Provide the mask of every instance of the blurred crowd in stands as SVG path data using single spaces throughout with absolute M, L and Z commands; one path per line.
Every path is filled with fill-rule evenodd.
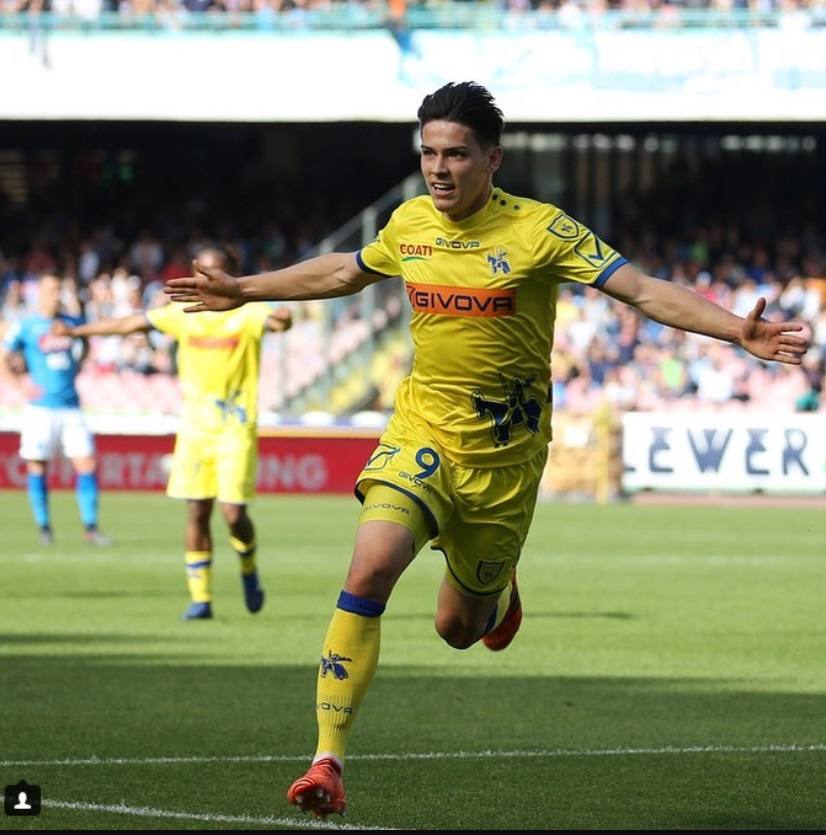
M 310 241 L 298 240 L 297 247 L 287 244 L 284 229 L 268 226 L 268 242 L 259 248 L 256 240 L 223 240 L 197 234 L 185 244 L 164 239 L 145 228 L 131 241 L 115 236 L 112 226 L 95 228 L 87 237 L 62 239 L 60 247 L 41 238 L 22 257 L 4 258 L 0 251 L 0 336 L 14 322 L 36 310 L 38 278 L 43 272 L 55 273 L 63 278 L 63 307 L 66 312 L 93 320 L 129 315 L 168 302 L 162 290 L 165 280 L 190 274 L 193 255 L 209 244 L 225 245 L 237 260 L 239 272 L 265 271 L 284 264 L 290 257 L 299 257 Z M 122 412 L 131 406 L 140 412 L 157 410 L 175 414 L 180 402 L 175 375 L 175 343 L 155 330 L 147 335 L 93 337 L 79 385 L 86 407 L 97 411 Z M 262 369 L 270 384 L 265 409 L 281 407 L 284 393 L 294 394 L 323 373 L 325 346 L 323 320 L 324 310 L 308 302 L 296 314 L 297 323 L 286 350 L 279 339 L 266 338 Z M 5 392 L 13 404 L 14 392 Z M 0 394 L 0 407 L 8 404 Z M 347 317 L 341 319 L 344 330 Z
M 744 317 L 762 295 L 767 301 L 766 317 L 779 321 L 801 319 L 813 335 L 813 346 L 800 367 L 761 363 L 733 346 L 699 336 L 678 332 L 640 318 L 635 310 L 616 303 L 597 290 L 566 287 L 560 293 L 554 354 L 555 403 L 585 413 L 604 401 L 624 410 L 747 408 L 766 411 L 826 411 L 826 399 L 822 394 L 826 369 L 826 236 L 818 217 L 817 198 L 807 194 L 804 166 L 792 177 L 794 169 L 778 159 L 756 157 L 735 167 L 728 159 L 708 162 L 692 176 L 680 162 L 665 177 L 670 184 L 636 200 L 622 200 L 611 243 L 645 273 L 680 284 Z
M 779 240 L 775 246 L 735 246 L 714 257 L 708 247 L 724 230 L 699 228 L 685 241 L 669 240 L 655 249 L 630 246 L 625 250 L 640 268 L 683 285 L 744 316 L 761 296 L 768 298 L 768 317 L 805 320 L 813 330 L 815 345 L 800 368 L 757 362 L 733 346 L 663 328 L 595 289 L 566 285 L 560 289 L 553 363 L 555 407 L 588 413 L 606 401 L 619 410 L 730 408 L 812 411 L 826 410 L 823 391 L 826 336 L 826 269 L 817 256 L 800 261 L 801 240 Z M 161 289 L 164 279 L 189 274 L 189 257 L 204 241 L 170 247 L 147 231 L 129 246 L 125 259 L 112 269 L 101 269 L 101 254 L 89 240 L 60 262 L 46 247 L 34 246 L 18 268 L 0 257 L 2 297 L 1 332 L 35 308 L 38 274 L 55 270 L 63 276 L 65 311 L 92 319 L 131 314 L 166 301 Z M 383 310 L 369 322 L 344 307 L 336 322 L 327 323 L 323 303 L 296 304 L 296 325 L 283 346 L 277 337 L 267 338 L 263 362 L 265 408 L 278 409 L 283 393 L 294 394 L 324 373 L 327 362 L 336 364 L 377 330 L 396 320 L 402 303 L 400 293 L 387 296 Z M 178 402 L 173 382 L 148 381 L 149 376 L 174 377 L 172 346 L 165 336 L 155 333 L 145 337 L 94 337 L 85 373 L 86 406 L 103 411 L 124 411 L 130 404 L 174 413 Z M 384 410 L 391 406 L 393 389 L 407 369 L 406 360 L 398 356 L 379 375 L 375 406 Z M 724 231 L 735 244 L 740 230 L 731 227 Z M 276 266 L 278 262 L 258 259 L 257 268 Z
M 679 162 L 663 187 L 619 200 L 603 237 L 645 272 L 683 285 L 743 316 L 761 295 L 767 299 L 770 319 L 802 319 L 813 332 L 813 346 L 801 367 L 759 363 L 734 346 L 662 328 L 596 289 L 567 284 L 560 289 L 553 361 L 556 408 L 588 413 L 606 401 L 621 410 L 749 408 L 763 410 L 826 411 L 823 388 L 826 365 L 826 243 L 817 194 L 806 190 L 814 172 L 801 160 L 782 165 L 757 157 L 737 169 L 730 161 L 708 162 L 692 177 Z M 205 231 L 192 225 L 170 237 L 153 228 L 133 226 L 131 236 L 111 224 L 67 227 L 41 219 L 38 238 L 0 255 L 0 333 L 35 307 L 37 277 L 46 270 L 63 276 L 65 310 L 92 319 L 125 315 L 165 302 L 163 281 L 189 273 L 192 255 L 208 243 L 222 243 L 235 254 L 242 274 L 272 269 L 304 256 L 329 228 L 310 212 L 298 227 L 267 220 L 258 228 L 221 222 Z M 284 401 L 325 375 L 336 373 L 357 350 L 366 375 L 365 349 L 380 345 L 382 332 L 399 324 L 407 301 L 397 280 L 382 283 L 374 305 L 359 307 L 358 299 L 295 304 L 295 327 L 286 336 L 267 336 L 262 363 L 264 409 L 279 411 Z M 177 407 L 172 346 L 158 333 L 145 338 L 94 338 L 81 389 L 87 407 L 99 411 L 158 410 L 173 413 Z M 392 353 L 382 358 L 375 376 L 371 406 L 389 410 L 395 386 L 409 367 L 406 343 L 392 338 Z M 7 391 L 0 399 L 0 408 L 17 406 Z
M 562 16 L 573 16 L 581 12 L 597 14 L 607 11 L 677 13 L 681 10 L 711 9 L 717 11 L 742 10 L 760 13 L 771 12 L 793 12 L 801 9 L 818 10 L 824 8 L 824 0 L 0 0 L 0 11 L 50 11 L 56 15 L 93 20 L 103 12 L 118 12 L 127 17 L 179 11 L 221 13 L 256 12 L 280 13 L 299 12 L 306 10 L 321 11 L 332 9 L 358 9 L 380 12 L 387 10 L 391 18 L 399 20 L 410 9 L 440 11 L 452 5 L 467 7 L 473 5 L 489 9 L 518 12 L 527 11 L 559 12 Z

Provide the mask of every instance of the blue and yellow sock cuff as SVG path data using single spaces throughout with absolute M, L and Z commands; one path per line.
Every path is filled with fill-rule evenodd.
M 210 551 L 185 551 L 185 558 L 186 568 L 192 570 L 211 567 L 212 555 Z
M 385 610 L 385 604 L 370 600 L 342 590 L 337 601 L 337 608 L 348 612 L 366 617 L 378 617 L 382 615 Z

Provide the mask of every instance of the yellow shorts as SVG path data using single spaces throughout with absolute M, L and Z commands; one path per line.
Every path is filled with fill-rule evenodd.
M 176 441 L 167 492 L 171 498 L 198 499 L 216 498 L 221 502 L 229 504 L 246 504 L 254 497 L 257 463 L 257 433 L 246 428 L 232 427 L 224 430 L 211 431 L 188 428 L 179 431 Z
M 357 479 L 356 494 L 362 502 L 369 487 L 375 483 L 387 484 L 408 496 L 423 509 L 431 524 L 432 547 L 444 553 L 447 565 L 447 578 L 458 590 L 477 595 L 498 594 L 506 587 L 518 562 L 532 519 L 538 490 L 547 457 L 547 447 L 527 462 L 501 468 L 469 468 L 447 461 L 435 442 L 425 438 L 402 438 L 385 433 Z

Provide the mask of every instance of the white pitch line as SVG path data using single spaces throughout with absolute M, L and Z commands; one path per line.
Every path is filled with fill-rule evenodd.
M 422 752 L 358 754 L 350 754 L 347 761 L 457 760 L 468 759 L 501 759 L 538 758 L 635 756 L 643 755 L 724 754 L 826 752 L 826 743 L 791 743 L 754 746 L 713 745 L 703 746 L 624 747 L 600 749 L 501 750 L 438 752 Z M 100 758 L 96 757 L 69 759 L 0 761 L 0 767 L 115 765 L 140 765 L 173 764 L 301 762 L 309 761 L 308 755 L 252 755 L 248 756 L 199 756 L 177 757 L 121 758 Z
M 259 818 L 245 815 L 227 815 L 198 812 L 188 812 L 156 809 L 149 807 L 139 807 L 129 806 L 124 803 L 116 804 L 105 804 L 52 800 L 42 800 L 42 806 L 71 810 L 104 812 L 142 817 L 190 820 L 196 820 L 213 823 L 233 823 L 259 825 L 268 827 L 277 826 L 312 829 L 371 830 L 385 830 L 393 828 L 356 825 L 321 821 L 269 816 Z
M 622 555 L 610 554 L 606 555 L 600 554 L 554 555 L 549 558 L 549 563 L 601 564 L 609 561 L 613 564 L 641 566 L 679 566 L 706 565 L 720 567 L 739 567 L 745 565 L 785 565 L 791 562 L 813 562 L 820 559 L 820 554 L 808 554 L 738 555 L 734 554 L 672 555 L 655 554 L 651 555 L 635 554 Z

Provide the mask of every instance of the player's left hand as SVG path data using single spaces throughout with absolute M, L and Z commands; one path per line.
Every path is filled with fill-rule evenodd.
M 193 261 L 193 276 L 167 280 L 164 292 L 175 302 L 192 303 L 189 307 L 185 308 L 185 312 L 220 311 L 233 309 L 241 306 L 244 302 L 238 281 L 220 269 L 203 266 L 197 261 Z
M 796 334 L 804 331 L 804 324 L 800 322 L 770 322 L 762 318 L 766 305 L 766 299 L 761 297 L 742 323 L 740 345 L 757 358 L 795 365 L 800 365 L 809 345 L 809 337 Z
M 282 307 L 274 310 L 267 319 L 267 325 L 270 330 L 277 332 L 284 332 L 290 329 L 293 323 L 291 312 L 286 308 Z
M 50 333 L 55 336 L 72 336 L 72 328 L 65 322 L 58 319 L 52 322 L 50 329 Z

